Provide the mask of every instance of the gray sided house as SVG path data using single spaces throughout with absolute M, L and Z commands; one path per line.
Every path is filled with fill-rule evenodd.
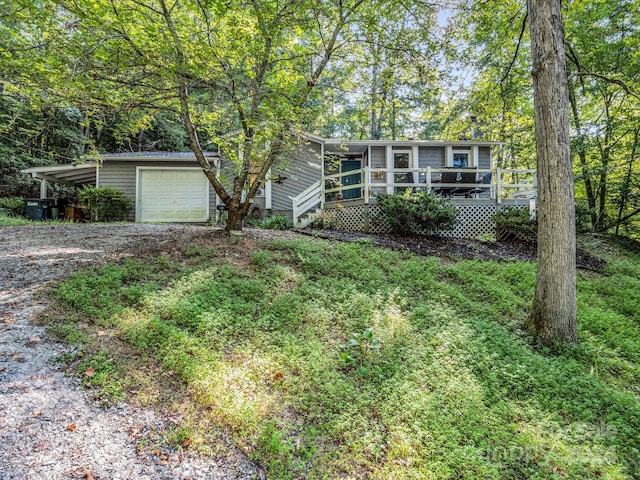
M 87 158 L 87 163 L 32 168 L 22 171 L 41 181 L 41 198 L 47 198 L 47 186 L 48 182 L 75 185 L 108 186 L 121 190 L 134 204 L 134 209 L 130 212 L 129 220 L 139 222 L 166 222 L 205 223 L 225 214 L 218 208 L 221 204 L 214 190 L 203 173 L 193 154 L 189 152 L 137 152 L 131 153 L 104 154 Z M 252 209 L 252 214 L 258 218 L 273 212 L 291 216 L 292 206 L 291 198 L 299 194 L 312 183 L 319 181 L 322 175 L 321 145 L 311 142 L 300 147 L 292 157 L 285 159 L 281 169 L 269 177 L 256 196 L 254 203 L 257 208 Z M 230 162 L 222 160 L 217 153 L 207 152 L 206 156 L 218 170 L 224 184 L 230 185 L 234 174 L 233 167 Z
M 535 197 L 535 170 L 509 170 L 500 168 L 494 160 L 502 145 L 498 142 L 405 140 L 399 141 L 356 141 L 324 138 L 308 134 L 307 141 L 272 170 L 259 190 L 250 213 L 255 219 L 272 214 L 288 215 L 299 228 L 307 225 L 321 212 L 331 212 L 338 217 L 337 227 L 347 230 L 384 231 L 384 225 L 373 225 L 369 220 L 377 215 L 376 194 L 428 189 L 439 195 L 450 199 L 459 210 L 461 227 L 450 234 L 456 236 L 478 236 L 491 230 L 490 216 L 505 205 L 532 208 Z M 201 170 L 192 153 L 162 152 L 140 152 L 136 153 L 106 154 L 88 158 L 88 163 L 32 168 L 23 171 L 41 181 L 41 198 L 47 197 L 47 182 L 115 187 L 123 191 L 135 204 L 129 220 L 139 222 L 173 222 L 202 223 L 221 218 L 225 214 L 219 207 L 221 203 Z M 207 155 L 225 184 L 230 184 L 234 176 L 233 165 L 210 151 Z

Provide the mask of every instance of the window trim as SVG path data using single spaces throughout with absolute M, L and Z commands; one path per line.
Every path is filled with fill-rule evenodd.
M 468 150 L 466 149 L 452 149 L 449 167 L 452 168 L 476 168 L 476 160 L 474 157 L 472 148 Z M 468 157 L 468 167 L 454 167 L 454 158 L 455 154 L 466 154 Z

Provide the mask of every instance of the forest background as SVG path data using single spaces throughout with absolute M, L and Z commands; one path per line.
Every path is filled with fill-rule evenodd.
M 266 68 L 273 78 L 258 86 L 268 99 L 250 114 L 248 128 L 256 142 L 277 134 L 283 118 L 292 119 L 286 127 L 344 139 L 409 139 L 455 140 L 475 138 L 505 142 L 496 163 L 504 168 L 532 168 L 536 166 L 528 18 L 525 3 L 511 0 L 502 2 L 448 2 L 444 5 L 419 1 L 354 2 L 349 16 L 330 2 L 307 16 L 292 11 L 297 41 L 277 42 L 284 37 L 282 25 L 269 21 L 270 8 L 279 2 L 246 2 L 264 16 L 262 24 L 238 2 L 192 1 L 181 6 L 190 15 L 236 8 L 235 23 L 215 25 L 218 38 L 225 38 L 226 64 L 236 67 L 256 52 L 247 38 L 274 38 L 274 51 L 288 53 L 273 60 L 287 68 Z M 95 25 L 98 18 L 107 25 L 117 17 L 117 7 L 130 3 L 154 7 L 157 2 L 29 2 L 1 0 L 0 11 L 0 197 L 37 196 L 38 185 L 19 171 L 28 167 L 78 161 L 88 153 L 135 151 L 189 151 L 190 143 L 180 114 L 179 97 L 166 79 L 172 66 L 153 65 L 154 55 L 167 55 L 158 33 L 142 21 L 130 37 L 150 39 L 137 60 Z M 593 231 L 611 230 L 637 238 L 640 233 L 640 168 L 637 163 L 640 147 L 640 100 L 638 93 L 640 70 L 639 2 L 634 0 L 567 1 L 563 3 L 570 102 L 572 153 L 578 212 L 588 215 Z M 189 84 L 192 113 L 203 148 L 219 148 L 231 134 L 247 128 L 231 94 L 215 87 L 215 72 L 206 78 L 210 85 Z M 256 80 L 258 62 L 243 69 L 236 103 L 250 102 Z M 302 88 L 296 75 L 307 67 L 314 88 Z M 325 34 L 340 21 L 345 21 L 331 46 Z M 197 48 L 207 48 L 206 42 L 197 41 L 187 47 L 187 54 L 198 57 Z M 309 18 L 326 21 L 326 25 L 311 25 Z M 318 72 L 327 50 L 330 57 Z M 310 7 L 299 1 L 300 12 Z

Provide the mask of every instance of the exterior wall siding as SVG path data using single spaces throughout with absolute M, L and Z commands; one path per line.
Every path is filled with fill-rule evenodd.
M 385 147 L 381 146 L 371 146 L 371 153 L 370 166 L 373 168 L 386 168 Z
M 292 202 L 290 197 L 294 197 L 300 194 L 314 183 L 319 181 L 322 177 L 322 164 L 323 160 L 321 157 L 322 149 L 320 144 L 313 142 L 302 146 L 300 150 L 293 154 L 291 158 L 285 161 L 284 168 L 279 173 L 282 177 L 286 177 L 280 184 L 272 180 L 272 211 L 291 215 L 292 211 Z M 272 168 L 272 176 L 277 178 L 278 173 Z
M 322 178 L 323 163 L 321 143 L 311 142 L 304 145 L 287 160 L 281 170 L 272 169 L 272 177 L 287 177 L 280 183 L 272 182 L 272 212 L 291 215 L 292 205 L 290 197 L 294 197 Z M 135 204 L 136 198 L 136 166 L 169 168 L 198 167 L 197 162 L 180 160 L 145 160 L 137 162 L 130 160 L 107 160 L 100 169 L 98 182 L 100 186 L 110 186 L 122 190 Z M 418 168 L 442 168 L 446 163 L 444 146 L 421 145 L 418 149 Z M 386 146 L 378 144 L 370 146 L 370 157 L 367 162 L 372 169 L 386 168 Z M 234 165 L 227 161 L 222 161 L 220 172 L 224 186 L 230 189 L 235 173 Z M 478 150 L 478 169 L 491 169 L 491 146 L 480 146 Z M 216 217 L 217 196 L 213 187 L 209 186 L 210 219 Z M 372 187 L 371 191 L 374 195 L 386 189 L 383 187 L 376 187 L 374 183 L 384 183 L 386 177 L 382 175 L 379 179 L 372 178 Z M 257 198 L 256 202 L 264 212 L 264 198 Z M 135 207 L 128 216 L 130 220 L 135 220 Z M 394 145 L 394 149 L 408 150 L 410 146 L 401 147 Z
M 487 169 L 491 168 L 491 156 L 489 147 L 479 147 L 478 152 L 479 159 L 478 160 L 478 164 L 480 169 Z
M 434 168 L 442 168 L 445 164 L 445 147 L 432 146 L 434 147 L 420 147 L 419 149 L 418 162 L 419 168 L 425 168 L 429 167 Z

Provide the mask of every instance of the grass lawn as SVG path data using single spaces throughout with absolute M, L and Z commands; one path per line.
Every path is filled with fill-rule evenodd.
M 5 215 L 0 215 L 0 227 L 11 226 L 20 226 L 29 224 L 33 223 L 31 221 L 21 217 L 13 217 Z
M 640 478 L 640 256 L 593 239 L 588 246 L 607 256 L 608 266 L 604 273 L 578 272 L 580 344 L 551 352 L 534 346 L 522 329 L 535 283 L 535 265 L 519 262 L 448 261 L 396 252 L 362 243 L 339 243 L 303 238 L 260 242 L 246 257 L 230 254 L 222 241 L 210 245 L 184 246 L 168 255 L 134 259 L 79 273 L 53 290 L 58 310 L 49 312 L 51 327 L 59 336 L 82 347 L 75 360 L 78 373 L 107 401 L 125 399 L 166 409 L 182 419 L 168 437 L 176 447 L 216 452 L 222 433 L 267 469 L 269 478 L 463 478 L 467 479 Z

